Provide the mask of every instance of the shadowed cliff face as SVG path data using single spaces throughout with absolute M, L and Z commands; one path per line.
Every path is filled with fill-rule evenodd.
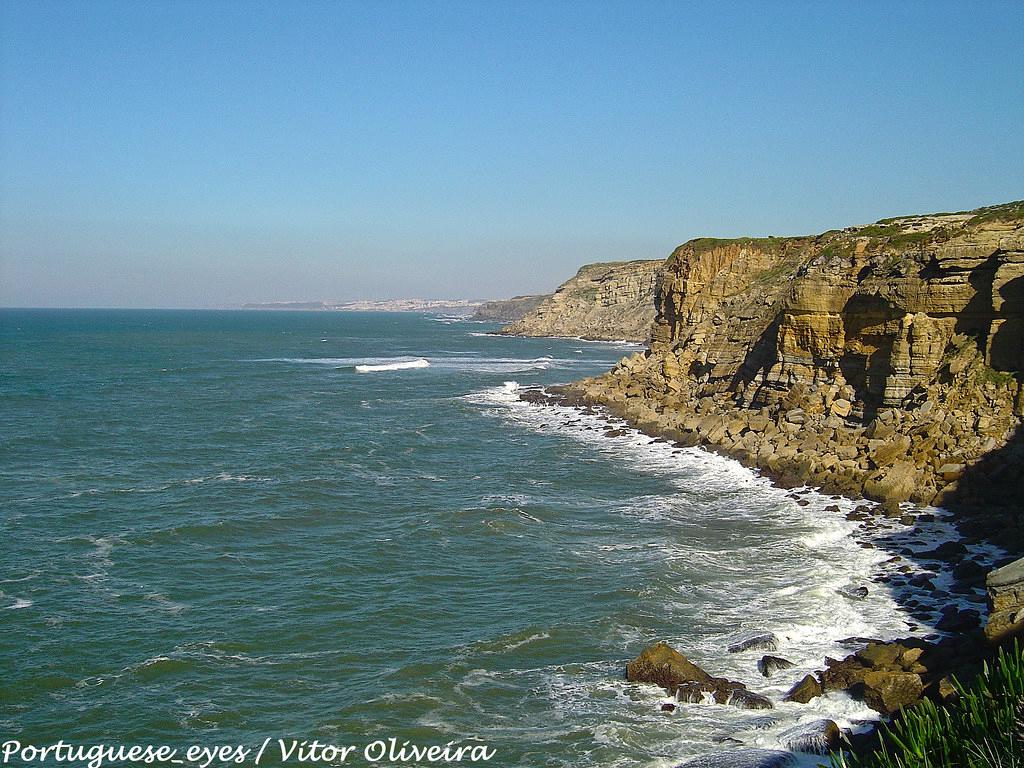
M 647 341 L 654 313 L 654 296 L 660 282 L 662 260 L 591 264 L 582 267 L 574 277 L 564 283 L 550 296 L 518 320 L 506 326 L 501 332 L 512 335 L 533 336 L 563 336 L 602 340 Z
M 958 480 L 984 455 L 1005 445 L 1019 426 L 1024 407 L 1020 373 L 1024 367 L 1024 203 L 1015 203 L 972 212 L 900 218 L 811 237 L 689 241 L 669 256 L 655 298 L 656 314 L 649 353 L 624 360 L 612 373 L 579 385 L 589 399 L 614 403 L 633 418 L 681 433 L 684 441 L 707 444 L 781 475 L 893 503 L 909 500 L 939 503 L 961 497 Z

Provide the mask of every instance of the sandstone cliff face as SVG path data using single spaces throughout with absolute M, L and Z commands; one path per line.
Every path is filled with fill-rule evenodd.
M 662 260 L 643 260 L 594 264 L 583 266 L 574 277 L 564 283 L 534 310 L 502 329 L 502 333 L 526 336 L 576 336 L 589 339 L 647 341 L 654 316 L 654 297 L 661 278 Z
M 530 295 L 516 296 L 509 299 L 490 301 L 485 302 L 478 307 L 471 319 L 477 321 L 484 321 L 508 323 L 518 320 L 541 305 L 546 300 L 551 297 L 549 293 L 541 295 Z
M 637 421 L 675 432 L 684 441 L 709 445 L 790 478 L 893 502 L 908 500 L 945 504 L 967 492 L 961 479 L 982 456 L 1002 448 L 1005 456 L 985 472 L 1024 474 L 1018 436 L 1024 411 L 1021 382 L 1024 365 L 1024 202 L 964 213 L 900 218 L 811 237 L 689 241 L 667 259 L 655 299 L 656 313 L 649 352 L 623 360 L 615 370 L 578 387 L 589 400 L 611 403 Z M 985 486 L 974 477 L 970 494 Z

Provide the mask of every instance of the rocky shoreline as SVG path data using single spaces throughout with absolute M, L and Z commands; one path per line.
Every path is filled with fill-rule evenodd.
M 856 525 L 854 536 L 861 548 L 884 549 L 887 556 L 869 583 L 851 585 L 836 597 L 855 602 L 876 590 L 887 590 L 907 614 L 907 636 L 895 640 L 853 636 L 839 641 L 850 652 L 841 658 L 823 658 L 820 669 L 796 679 L 782 700 L 814 707 L 814 699 L 838 691 L 862 701 L 888 720 L 924 698 L 946 703 L 957 695 L 953 682 L 967 683 L 976 675 L 996 644 L 1019 631 L 1024 624 L 1024 563 L 987 543 L 982 528 L 959 524 L 954 514 L 944 510 L 864 501 L 845 516 Z M 656 641 L 626 666 L 626 679 L 661 686 L 671 699 L 660 706 L 668 713 L 685 704 L 713 704 L 771 711 L 777 703 L 742 683 L 713 675 L 697 666 L 676 649 Z M 875 746 L 878 721 L 859 723 L 858 728 L 844 730 L 828 718 L 820 718 L 779 735 L 784 751 L 750 748 L 739 734 L 722 742 L 733 747 L 720 756 L 708 755 L 684 764 L 689 768 L 704 766 L 783 766 L 796 753 L 822 754 L 832 749 L 865 751 Z M 605 437 L 611 440 L 624 436 L 633 426 L 657 441 L 672 443 L 676 449 L 692 447 L 692 441 L 678 441 L 676 431 L 662 429 L 655 423 L 633 423 L 623 410 L 590 401 L 576 386 L 523 390 L 519 398 L 538 407 L 568 407 L 606 418 Z M 786 647 L 771 633 L 754 633 L 723 647 L 722 653 L 756 652 L 750 661 L 765 678 L 784 675 L 792 665 L 785 657 Z M 807 504 L 803 497 L 812 491 L 803 484 L 796 488 L 792 477 L 779 477 L 796 504 Z M 943 534 L 956 530 L 953 539 Z
M 569 406 L 610 418 L 605 435 L 612 440 L 630 427 L 678 449 L 697 447 L 729 457 L 793 491 L 798 505 L 805 488 L 863 502 L 849 513 L 865 548 L 882 548 L 888 556 L 870 584 L 853 585 L 837 599 L 856 600 L 876 589 L 887 589 L 909 618 L 904 639 L 848 638 L 848 652 L 797 680 L 784 699 L 812 706 L 816 698 L 841 691 L 889 718 L 926 697 L 940 703 L 957 694 L 951 680 L 968 681 L 995 644 L 1024 633 L 1024 563 L 1009 562 L 1009 554 L 1024 552 L 1024 213 L 1024 200 L 970 211 L 893 218 L 805 237 L 699 238 L 679 246 L 663 264 L 651 264 L 642 284 L 654 300 L 648 350 L 624 358 L 606 374 L 545 391 L 525 391 L 521 398 L 539 405 Z M 701 701 L 768 709 L 775 703 L 744 685 L 700 670 L 675 649 L 654 645 L 629 664 L 628 678 L 660 685 L 673 699 L 666 704 Z M 606 306 L 586 268 L 533 314 L 528 335 L 561 335 L 565 322 L 577 323 Z M 775 766 L 782 757 L 753 751 L 748 761 L 701 759 L 688 765 Z M 785 648 L 768 640 L 759 667 L 779 676 L 786 671 Z M 929 544 L 931 527 L 956 525 L 953 539 Z M 630 329 L 650 317 L 651 305 L 632 308 Z M 826 726 L 817 743 L 835 747 L 839 729 Z M 1005 555 L 977 557 L 986 540 L 998 543 Z M 845 743 L 861 747 L 872 738 L 850 733 Z M 630 270 L 631 295 L 639 282 Z
M 625 358 L 609 373 L 572 384 L 567 391 L 584 403 L 602 404 L 645 431 L 664 435 L 679 443 L 704 446 L 766 472 L 783 485 L 809 485 L 847 496 L 874 499 L 894 511 L 903 501 L 945 507 L 965 518 L 996 522 L 1002 538 L 1009 534 L 1024 544 L 1024 515 L 1018 500 L 1024 493 L 1024 296 L 1024 203 L 1017 202 L 969 212 L 896 218 L 810 237 L 699 239 L 683 244 L 666 260 L 654 299 L 655 317 L 648 351 Z

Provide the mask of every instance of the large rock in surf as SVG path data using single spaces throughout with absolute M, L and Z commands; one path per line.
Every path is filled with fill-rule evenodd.
M 694 682 L 701 683 L 710 681 L 712 676 L 689 660 L 683 655 L 663 642 L 658 642 L 644 649 L 636 659 L 626 664 L 626 677 L 628 681 L 652 683 L 661 686 L 673 694 L 681 684 Z
M 785 768 L 794 764 L 797 760 L 792 753 L 776 750 L 752 749 L 740 749 L 731 751 L 707 754 L 681 764 L 678 768 Z
M 758 661 L 758 669 L 764 677 L 770 677 L 774 672 L 795 667 L 794 663 L 786 659 L 780 657 L 769 655 L 765 655 Z
M 713 702 L 719 704 L 727 704 L 745 709 L 772 709 L 773 705 L 770 700 L 763 696 L 747 690 L 744 684 L 722 678 L 713 678 L 705 682 L 686 683 L 679 686 L 676 691 L 677 698 L 680 702 L 695 703 Z
M 765 650 L 772 651 L 777 650 L 778 644 L 778 640 L 775 635 L 769 632 L 758 632 L 744 635 L 736 639 L 729 644 L 727 650 L 731 653 L 737 653 L 748 650 Z
M 841 730 L 835 722 L 829 719 L 819 719 L 793 727 L 781 733 L 778 737 L 779 742 L 791 751 L 824 754 L 838 747 L 841 739 Z
M 869 671 L 864 677 L 864 701 L 874 709 L 884 714 L 892 714 L 902 708 L 918 701 L 923 693 L 924 687 L 920 676 L 912 673 L 887 671 Z
M 688 660 L 685 656 L 662 641 L 645 648 L 636 659 L 627 663 L 626 676 L 629 681 L 653 683 L 664 688 L 681 702 L 694 703 L 714 702 L 720 704 L 727 704 L 748 709 L 770 709 L 774 705 L 765 697 L 747 690 L 745 684 L 721 678 L 716 678 Z
M 806 704 L 814 698 L 822 695 L 823 691 L 822 687 L 816 678 L 811 675 L 806 675 L 803 679 L 793 686 L 785 696 L 784 701 Z

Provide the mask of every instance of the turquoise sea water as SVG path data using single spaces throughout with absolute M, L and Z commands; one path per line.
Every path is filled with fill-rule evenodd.
M 0 313 L 0 536 L 0 738 L 35 743 L 259 744 L 267 736 L 360 745 L 387 736 L 423 745 L 476 739 L 497 750 L 491 766 L 668 766 L 712 748 L 731 734 L 750 746 L 774 746 L 779 731 L 823 712 L 778 704 L 773 726 L 731 706 L 691 705 L 663 714 L 661 691 L 623 681 L 624 662 L 650 641 L 667 638 L 713 672 L 738 679 L 776 699 L 847 635 L 905 633 L 904 618 L 882 592 L 855 606 L 837 598 L 835 589 L 868 576 L 883 554 L 856 547 L 842 514 L 823 511 L 832 501 L 808 494 L 806 506 L 728 461 L 632 435 L 609 439 L 595 417 L 521 404 L 515 387 L 572 380 L 604 370 L 632 346 L 486 336 L 491 326 L 412 314 L 5 310 Z M 723 647 L 738 631 L 774 631 L 797 668 L 767 682 L 755 671 L 760 652 L 726 654 Z M 822 706 L 843 724 L 871 714 L 858 704 L 838 698 Z

